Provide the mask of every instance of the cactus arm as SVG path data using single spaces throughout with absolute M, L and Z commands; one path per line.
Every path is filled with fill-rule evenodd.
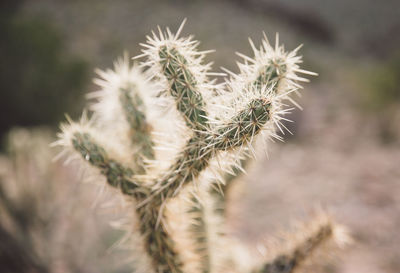
M 139 146 L 139 153 L 148 158 L 153 160 L 154 156 L 153 143 L 150 136 L 150 127 L 146 120 L 144 108 L 144 103 L 140 95 L 135 92 L 132 92 L 128 89 L 135 89 L 135 86 L 130 86 L 129 88 L 120 88 L 120 102 L 124 111 L 125 117 L 131 128 L 132 132 L 131 140 L 133 145 Z
M 150 159 L 154 159 L 154 152 L 153 148 L 154 144 L 151 138 L 150 131 L 150 127 L 146 120 L 146 118 L 144 106 L 144 102 L 140 96 L 135 90 L 137 87 L 133 84 L 132 84 L 126 88 L 120 88 L 119 93 L 119 101 L 124 112 L 125 118 L 129 125 L 130 129 L 130 135 L 131 145 L 135 150 L 134 157 L 135 169 L 136 173 L 141 174 L 145 173 L 144 164 L 144 158 Z
M 285 52 L 282 46 L 278 46 L 278 37 L 276 37 L 277 41 L 275 48 L 270 45 L 265 35 L 260 49 L 256 48 L 251 40 L 249 41 L 254 53 L 253 59 L 239 53 L 237 54 L 244 59 L 245 63 L 239 65 L 241 73 L 237 75 L 230 71 L 226 70 L 232 77 L 227 83 L 228 87 L 234 92 L 236 91 L 233 86 L 243 86 L 236 82 L 243 82 L 246 88 L 253 88 L 260 91 L 263 88 L 270 89 L 276 100 L 280 101 L 286 99 L 290 101 L 300 109 L 302 108 L 288 95 L 280 97 L 279 95 L 287 93 L 294 89 L 301 88 L 298 84 L 291 79 L 294 72 L 298 72 L 315 76 L 318 74 L 308 71 L 299 69 L 297 65 L 302 60 L 296 54 L 300 46 L 291 52 Z M 240 173 L 240 169 L 234 167 L 233 171 L 235 175 L 226 175 L 225 180 L 225 184 L 221 185 L 221 192 L 215 190 L 210 192 L 216 200 L 216 204 L 220 204 L 219 209 L 224 215 L 225 201 L 225 196 L 234 180 Z M 241 160 L 241 166 L 245 166 L 250 160 L 249 156 Z M 302 81 L 306 80 L 302 78 L 297 78 Z M 284 82 L 288 82 L 285 86 Z
M 94 167 L 100 170 L 102 174 L 106 177 L 108 185 L 120 189 L 122 193 L 133 198 L 138 202 L 142 201 L 149 196 L 149 190 L 143 185 L 132 180 L 133 170 L 123 166 L 115 160 L 111 159 L 103 147 L 96 143 L 89 133 L 85 132 L 75 132 L 71 139 L 73 147 L 80 155 Z M 136 210 L 139 218 L 139 222 L 140 232 L 144 238 L 145 248 L 152 260 L 157 273 L 166 272 L 182 273 L 181 268 L 182 264 L 174 247 L 174 243 L 163 225 L 159 224 L 160 214 L 163 210 L 160 210 L 160 203 L 150 202 L 143 206 L 139 206 Z
M 334 249 L 343 247 L 351 241 L 346 230 L 341 226 L 336 224 L 325 215 L 320 215 L 314 219 L 297 232 L 297 234 L 292 235 L 287 239 L 289 247 L 284 250 L 278 251 L 276 255 L 253 271 L 253 273 L 290 273 L 295 272 L 307 262 L 309 263 L 313 260 L 317 261 L 322 259 L 324 255 L 332 255 Z
M 125 148 L 126 155 L 133 159 L 132 167 L 135 174 L 145 174 L 147 159 L 154 159 L 153 143 L 151 133 L 152 128 L 149 124 L 147 115 L 149 112 L 148 106 L 149 94 L 155 88 L 152 84 L 146 81 L 146 74 L 138 66 L 130 63 L 129 56 L 126 52 L 123 57 L 119 58 L 114 63 L 114 68 L 106 70 L 97 70 L 98 77 L 93 82 L 101 88 L 88 94 L 88 97 L 94 100 L 91 106 L 91 110 L 93 110 L 95 118 L 100 126 L 102 131 L 109 133 L 111 138 L 117 137 L 114 140 L 127 148 Z
M 109 157 L 107 153 L 103 147 L 96 143 L 89 133 L 81 132 L 75 132 L 71 140 L 73 148 L 81 155 L 83 159 L 87 161 L 94 167 L 100 170 L 100 172 L 106 177 L 108 185 L 120 189 L 123 194 L 136 198 L 145 197 L 145 189 L 139 186 L 137 182 L 132 180 L 133 170 L 127 167 L 125 167 L 117 161 Z
M 218 150 L 229 150 L 246 144 L 261 131 L 262 127 L 271 119 L 271 101 L 264 98 L 257 98 L 250 101 L 245 109 L 241 110 L 230 122 L 218 130 L 217 138 L 213 136 L 210 144 Z
M 191 71 L 188 63 L 184 56 L 181 55 L 175 48 L 171 48 L 167 46 L 162 46 L 159 50 L 160 63 L 162 67 L 163 73 L 167 80 L 169 85 L 169 94 L 176 100 L 176 109 L 180 112 L 189 128 L 202 131 L 208 127 L 207 120 L 207 114 L 205 110 L 205 104 L 202 95 L 197 89 L 198 82 Z
M 161 190 L 156 190 L 165 198 L 170 198 L 177 194 L 182 186 L 188 183 L 198 176 L 209 164 L 210 160 L 217 152 L 231 150 L 246 144 L 261 131 L 262 127 L 271 119 L 271 102 L 265 98 L 258 98 L 250 101 L 245 109 L 242 110 L 233 117 L 232 120 L 217 130 L 215 134 L 207 134 L 206 137 L 200 135 L 196 135 L 191 138 L 186 145 L 183 151 L 172 166 L 166 176 L 159 181 L 158 185 Z

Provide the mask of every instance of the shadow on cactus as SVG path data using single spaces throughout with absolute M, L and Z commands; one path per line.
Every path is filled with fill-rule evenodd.
M 100 86 L 100 90 L 88 95 L 93 100 L 90 119 L 85 113 L 80 122 L 70 122 L 62 125 L 57 145 L 65 146 L 65 152 L 84 161 L 112 187 L 123 193 L 132 204 L 136 217 L 130 226 L 134 233 L 140 235 L 134 246 L 135 267 L 138 272 L 294 272 L 327 245 L 341 246 L 346 236 L 342 229 L 325 215 L 320 216 L 298 235 L 295 242 L 265 256 L 245 255 L 237 256 L 237 245 L 224 231 L 224 218 L 217 208 L 221 198 L 215 192 L 224 192 L 226 174 L 233 174 L 242 169 L 241 163 L 257 153 L 255 144 L 270 139 L 282 139 L 276 130 L 284 134 L 286 128 L 282 122 L 291 109 L 288 104 L 296 104 L 291 96 L 301 88 L 299 82 L 309 81 L 298 74 L 317 75 L 299 68 L 301 57 L 296 54 L 299 48 L 287 53 L 276 37 L 276 45 L 272 47 L 265 36 L 259 49 L 250 41 L 254 54 L 252 58 L 238 54 L 244 61 L 239 64 L 240 74 L 235 74 L 225 69 L 229 77 L 221 73 L 211 73 L 211 64 L 202 63 L 208 51 L 197 51 L 198 43 L 190 37 L 180 38 L 183 23 L 175 35 L 168 29 L 147 37 L 147 43 L 143 44 L 143 54 L 135 58 L 144 60 L 139 64 L 131 65 L 126 55 L 114 64 L 114 70 L 98 71 L 99 78 L 94 81 Z M 222 85 L 209 77 L 226 76 Z

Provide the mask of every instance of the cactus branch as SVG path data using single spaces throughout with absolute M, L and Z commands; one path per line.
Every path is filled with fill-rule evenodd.
M 142 185 L 141 187 L 131 179 L 133 172 L 131 169 L 124 167 L 116 161 L 109 158 L 104 148 L 97 144 L 88 133 L 77 132 L 73 134 L 72 143 L 75 150 L 94 167 L 98 168 L 107 179 L 108 184 L 113 187 L 120 189 L 122 193 L 131 197 L 138 201 L 143 200 L 149 196 L 149 190 Z M 137 207 L 137 213 L 140 220 L 139 224 L 141 233 L 145 242 L 145 247 L 152 258 L 154 266 L 158 272 L 181 272 L 180 268 L 181 264 L 174 248 L 172 240 L 163 226 L 158 224 L 158 220 L 160 216 L 160 207 L 151 202 L 141 207 Z
M 135 65 L 130 64 L 129 57 L 126 52 L 123 57 L 118 59 L 114 64 L 114 69 L 105 71 L 97 70 L 99 78 L 94 81 L 101 89 L 91 93 L 87 96 L 95 100 L 91 108 L 104 129 L 114 135 L 121 137 L 120 142 L 124 143 L 126 149 L 131 151 L 133 162 L 133 167 L 135 174 L 145 174 L 146 160 L 150 160 L 154 159 L 153 141 L 151 135 L 151 128 L 147 116 L 146 93 L 155 87 L 146 82 L 144 73 Z
M 218 151 L 225 151 L 233 149 L 246 144 L 261 131 L 262 127 L 271 119 L 271 108 L 272 102 L 266 98 L 258 98 L 249 102 L 246 108 L 240 111 L 233 117 L 231 121 L 224 125 L 214 133 L 209 133 L 205 135 L 195 135 L 187 142 L 186 146 L 165 176 L 157 183 L 161 189 L 157 192 L 165 198 L 169 198 L 175 196 L 183 186 L 192 181 L 208 166 L 211 159 Z
M 176 100 L 176 108 L 181 113 L 189 127 L 196 130 L 203 130 L 208 127 L 207 124 L 207 115 L 204 109 L 204 102 L 201 94 L 197 90 L 197 81 L 188 66 L 189 66 L 188 61 L 178 52 L 176 48 L 170 48 L 166 46 L 162 46 L 159 51 L 160 61 L 164 74 L 167 79 L 170 86 L 169 91 L 170 95 Z
M 296 234 L 288 237 L 287 240 L 290 245 L 286 250 L 278 252 L 276 256 L 257 269 L 252 272 L 257 273 L 290 273 L 295 272 L 307 262 L 310 264 L 311 258 L 317 260 L 317 255 L 321 256 L 329 254 L 332 255 L 332 250 L 336 248 L 340 248 L 349 243 L 349 238 L 344 228 L 336 224 L 326 215 L 322 214 L 306 225 Z M 325 248 L 330 243 L 336 246 L 334 247 Z M 331 253 L 323 253 L 328 251 Z
M 137 173 L 141 174 L 145 172 L 143 165 L 143 157 L 150 159 L 154 159 L 154 153 L 153 148 L 154 144 L 151 138 L 150 133 L 150 127 L 146 121 L 146 117 L 144 111 L 140 108 L 144 108 L 144 103 L 139 94 L 131 91 L 136 88 L 134 85 L 127 88 L 120 88 L 120 101 L 122 108 L 124 111 L 125 117 L 131 128 L 130 132 L 130 136 L 131 142 L 133 147 L 136 147 L 136 155 L 133 157 L 136 162 Z
M 116 188 L 120 189 L 122 193 L 136 198 L 143 197 L 145 194 L 144 189 L 132 180 L 133 173 L 132 169 L 123 166 L 117 161 L 110 158 L 104 148 L 95 142 L 89 133 L 77 132 L 73 134 L 72 144 L 76 151 L 87 161 L 93 166 L 99 169 L 106 178 L 109 185 Z

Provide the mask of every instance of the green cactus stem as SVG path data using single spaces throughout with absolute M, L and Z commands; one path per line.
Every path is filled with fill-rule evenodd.
M 169 93 L 176 101 L 176 108 L 181 113 L 189 127 L 196 130 L 204 130 L 208 127 L 207 118 L 207 114 L 205 110 L 205 104 L 202 95 L 197 89 L 198 83 L 190 69 L 187 60 L 174 48 L 170 48 L 164 46 L 159 49 L 160 63 L 163 68 L 164 75 L 168 80 L 170 87 Z

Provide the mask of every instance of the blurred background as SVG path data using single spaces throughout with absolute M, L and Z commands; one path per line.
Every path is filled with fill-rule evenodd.
M 221 66 L 237 72 L 235 51 L 251 55 L 247 36 L 259 44 L 264 30 L 273 43 L 276 31 L 289 51 L 303 43 L 304 69 L 320 73 L 306 87 L 298 101 L 305 110 L 297 110 L 289 117 L 296 122 L 288 125 L 294 134 L 285 136 L 285 143 L 272 143 L 269 147 L 269 159 L 261 158 L 251 166 L 248 175 L 242 176 L 235 192 L 230 196 L 229 223 L 233 234 L 251 246 L 268 239 L 278 230 L 287 228 L 293 219 L 306 220 L 317 206 L 324 208 L 350 229 L 355 241 L 340 261 L 322 268 L 320 272 L 396 272 L 400 272 L 400 167 L 400 2 L 396 0 L 344 0 L 328 1 L 306 0 L 129 0 L 98 1 L 90 0 L 3 0 L 0 4 L 0 220 L 0 272 L 132 272 L 128 250 L 113 247 L 114 243 L 122 238 L 122 232 L 108 225 L 122 215 L 106 205 L 115 197 L 104 194 L 97 198 L 99 189 L 82 182 L 76 166 L 51 161 L 58 152 L 47 145 L 54 140 L 58 125 L 67 112 L 76 120 L 85 105 L 85 93 L 97 89 L 92 82 L 95 68 L 106 69 L 126 50 L 133 56 L 140 53 L 139 43 L 145 41 L 145 36 L 159 25 L 176 30 L 184 18 L 189 19 L 182 34 L 192 34 L 201 41 L 200 50 L 217 49 L 207 59 L 214 62 L 214 70 L 219 71 Z

